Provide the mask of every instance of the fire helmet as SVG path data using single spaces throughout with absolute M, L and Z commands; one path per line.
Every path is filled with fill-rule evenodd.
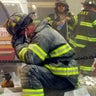
M 65 12 L 66 14 L 69 10 L 69 6 L 65 0 L 57 0 L 55 4 L 55 10 L 58 14 L 58 10 L 57 7 L 61 5 L 65 7 Z
M 6 80 L 10 80 L 12 78 L 10 74 L 11 73 L 4 73 L 4 76 L 3 76 Z
M 55 4 L 66 4 L 68 3 L 64 0 L 57 0 Z
M 89 6 L 96 7 L 96 1 L 94 0 L 86 0 L 83 2 L 80 3 L 87 6 Z
M 25 14 L 16 13 L 12 15 L 11 15 L 5 24 L 5 26 L 7 30 L 10 35 L 18 35 L 19 33 L 20 32 L 26 28 L 27 26 L 33 22 L 33 20 L 30 15 L 30 14 L 34 14 L 32 13 L 27 14 L 29 15 Z

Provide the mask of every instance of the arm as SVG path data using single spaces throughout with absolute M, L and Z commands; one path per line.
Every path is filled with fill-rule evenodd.
M 19 59 L 23 61 L 28 64 L 36 64 L 37 65 L 43 62 L 45 59 L 47 55 L 48 50 L 47 46 L 43 46 L 46 45 L 46 39 L 44 37 L 40 36 L 36 36 L 32 41 L 32 42 L 28 44 L 29 43 L 25 43 L 19 44 L 16 46 L 15 47 L 15 51 Z

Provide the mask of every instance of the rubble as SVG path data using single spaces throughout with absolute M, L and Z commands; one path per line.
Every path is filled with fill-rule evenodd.
M 77 89 L 72 91 L 66 92 L 65 92 L 64 96 L 91 96 L 88 91 L 87 88 L 83 87 L 81 87 Z
M 79 88 L 76 89 L 72 91 L 65 92 L 64 96 L 96 96 L 96 77 L 86 76 L 84 76 L 80 75 L 79 78 Z
M 65 92 L 62 90 L 56 90 L 50 89 L 46 89 L 45 92 L 46 95 L 44 96 L 54 96 L 52 95 L 57 96 L 96 96 L 96 77 L 86 76 L 79 76 L 79 87 L 77 89 L 70 91 Z M 16 84 L 15 88 L 0 88 L 0 96 L 21 96 L 22 92 L 21 93 L 22 89 L 22 88 L 17 86 Z
M 21 92 L 22 94 L 21 89 L 22 88 L 17 87 L 19 88 L 0 88 L 0 96 L 21 96 Z
M 82 85 L 89 86 L 95 86 L 96 84 L 96 77 L 90 76 L 79 76 L 79 80 L 80 86 L 84 86 Z

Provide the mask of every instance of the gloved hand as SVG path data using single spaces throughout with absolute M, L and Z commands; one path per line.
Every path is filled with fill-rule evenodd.
M 19 35 L 21 36 L 16 37 L 18 36 L 13 36 L 11 42 L 13 48 L 15 48 L 17 45 L 22 44 L 24 43 L 25 39 L 25 35 Z

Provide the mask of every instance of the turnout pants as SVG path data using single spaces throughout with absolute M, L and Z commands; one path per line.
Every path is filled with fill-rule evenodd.
M 19 72 L 20 72 L 20 76 L 21 84 L 23 89 L 23 93 L 22 96 L 44 96 L 44 88 L 59 89 L 66 91 L 74 89 L 74 86 L 66 79 L 68 78 L 57 76 L 51 73 L 50 70 L 47 69 L 47 68 L 39 66 L 33 65 L 27 65 L 23 67 L 22 67 Z

